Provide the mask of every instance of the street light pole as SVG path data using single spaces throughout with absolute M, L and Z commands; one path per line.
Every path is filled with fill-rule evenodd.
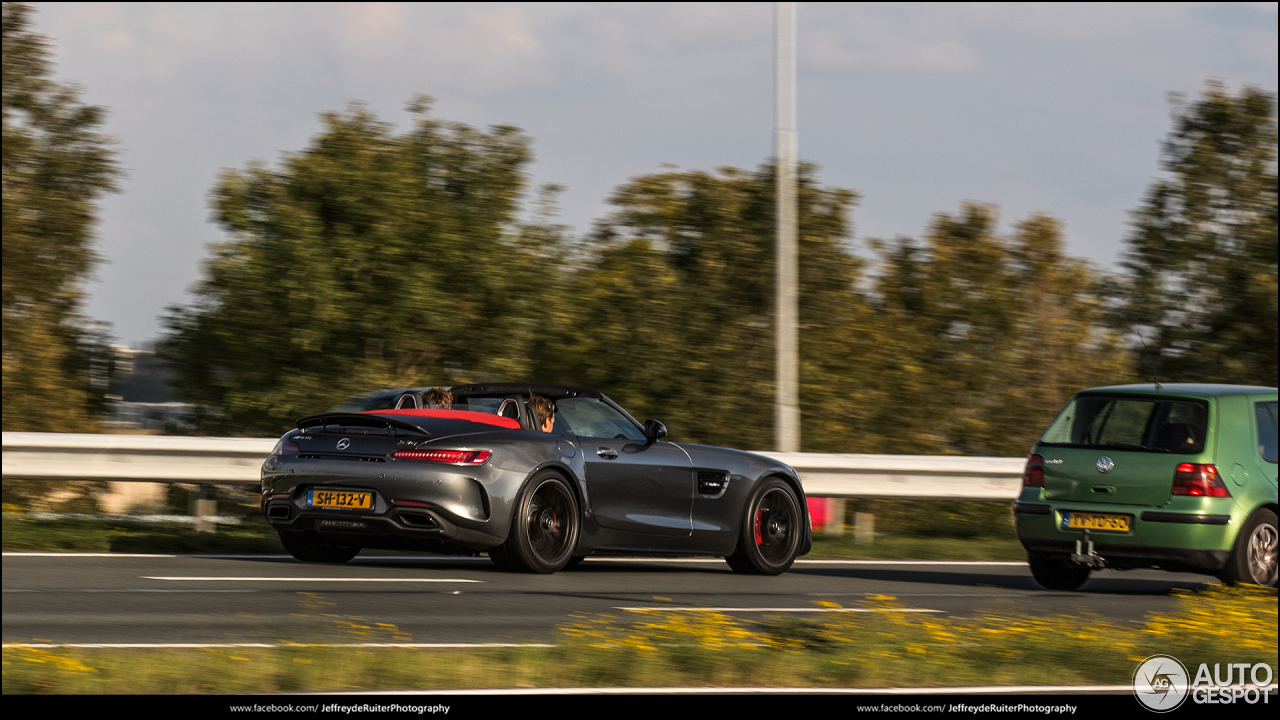
M 775 6 L 776 26 L 776 111 L 775 138 L 777 165 L 776 172 L 776 226 L 777 248 L 776 279 L 776 364 L 775 443 L 778 452 L 798 452 L 800 448 L 800 414 L 798 402 L 798 315 L 797 208 L 796 189 L 797 155 L 796 100 L 795 92 L 796 64 L 795 2 L 776 2 Z

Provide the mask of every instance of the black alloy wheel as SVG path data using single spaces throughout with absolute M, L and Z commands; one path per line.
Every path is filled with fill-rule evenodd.
M 1277 586 L 1277 546 L 1279 538 L 1277 530 L 1277 517 L 1275 512 L 1264 508 L 1255 512 L 1244 525 L 1237 537 L 1233 551 L 1219 578 L 1224 584 L 1232 585 L 1247 583 L 1273 587 Z
M 556 472 L 543 472 L 529 482 L 520 497 L 507 541 L 500 547 L 489 552 L 497 565 L 504 569 L 541 573 L 554 573 L 569 565 L 578 541 L 580 526 L 578 507 L 574 493 L 565 480 Z
M 804 520 L 796 494 L 786 482 L 777 478 L 767 478 L 757 488 L 743 518 L 736 551 L 725 560 L 736 573 L 778 575 L 790 568 L 798 554 L 804 528 Z
M 319 534 L 312 531 L 306 532 L 291 532 L 279 531 L 279 536 L 282 544 L 285 548 L 295 559 L 305 562 L 332 563 L 346 563 L 355 557 L 360 551 L 361 547 L 343 546 L 322 538 Z

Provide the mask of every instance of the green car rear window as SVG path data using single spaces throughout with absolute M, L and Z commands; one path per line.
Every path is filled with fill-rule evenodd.
M 1255 403 L 1255 410 L 1259 443 L 1258 449 L 1259 453 L 1266 462 L 1277 463 L 1277 401 Z
M 1103 448 L 1181 454 L 1197 454 L 1203 451 L 1208 423 L 1208 405 L 1205 401 L 1186 399 L 1167 399 L 1144 396 L 1090 395 L 1076 396 L 1055 420 L 1040 440 L 1041 444 L 1062 447 Z

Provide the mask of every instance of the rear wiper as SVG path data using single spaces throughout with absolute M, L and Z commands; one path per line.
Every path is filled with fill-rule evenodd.
M 1104 443 L 1104 447 L 1111 447 L 1120 449 L 1143 450 L 1157 452 L 1169 453 L 1170 449 L 1151 447 L 1143 445 L 1113 441 L 1109 441 Z

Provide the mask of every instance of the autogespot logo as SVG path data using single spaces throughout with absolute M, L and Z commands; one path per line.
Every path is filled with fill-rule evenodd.
M 1186 668 L 1177 659 L 1167 655 L 1154 655 L 1144 660 L 1136 669 L 1133 678 L 1133 690 L 1139 702 L 1150 710 L 1157 712 L 1166 712 L 1176 709 L 1186 700 L 1190 681 Z

